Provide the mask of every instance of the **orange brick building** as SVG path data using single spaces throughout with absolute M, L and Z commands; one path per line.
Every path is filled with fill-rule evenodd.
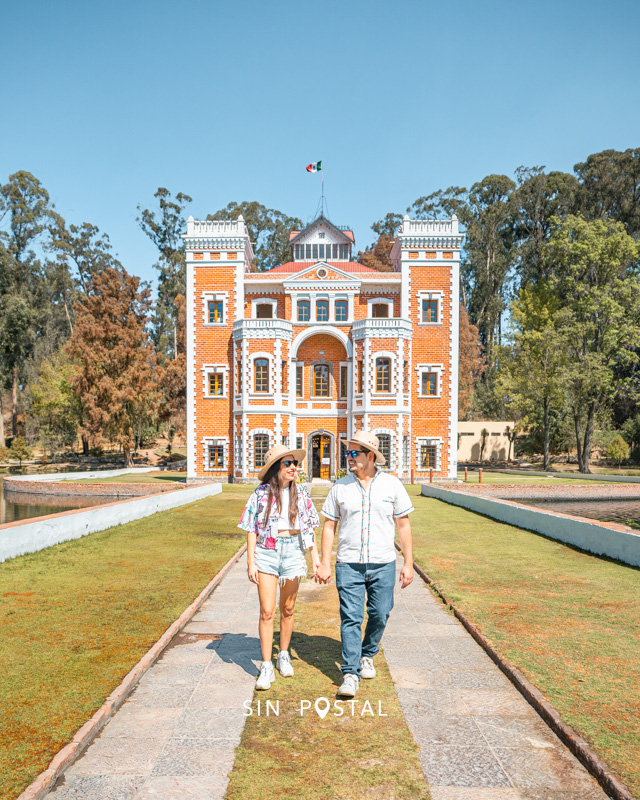
M 457 220 L 411 220 L 406 216 L 391 251 L 395 272 L 381 273 L 350 260 L 355 243 L 352 231 L 337 227 L 321 216 L 305 229 L 291 234 L 292 261 L 263 273 L 249 272 L 253 253 L 242 216 L 235 221 L 188 221 L 185 239 L 187 266 L 187 373 L 188 480 L 255 481 L 267 449 L 280 442 L 308 450 L 303 469 L 310 477 L 333 478 L 345 464 L 340 440 L 362 427 L 378 435 L 389 469 L 404 481 L 424 479 L 432 468 L 435 476 L 456 476 L 457 422 L 459 269 L 461 239 Z

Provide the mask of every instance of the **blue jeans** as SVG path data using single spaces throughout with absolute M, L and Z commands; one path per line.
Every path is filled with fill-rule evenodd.
M 394 602 L 393 596 L 396 566 L 395 561 L 385 564 L 336 563 L 336 585 L 338 589 L 340 604 L 342 653 L 343 662 L 341 669 L 343 674 L 353 674 L 359 677 L 361 657 L 374 657 L 379 650 L 379 644 Z M 364 617 L 365 595 L 368 617 L 363 640 L 361 640 L 361 628 Z

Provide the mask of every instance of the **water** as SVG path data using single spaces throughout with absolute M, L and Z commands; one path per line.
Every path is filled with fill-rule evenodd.
M 109 498 L 101 497 L 82 497 L 84 498 L 9 492 L 5 494 L 3 488 L 2 473 L 0 473 L 0 524 L 37 517 L 69 510 L 87 507 L 109 502 Z
M 640 528 L 640 500 L 633 500 L 599 501 L 595 500 L 567 501 L 527 500 L 525 501 L 516 501 L 528 505 L 551 511 L 597 520 L 619 523 L 634 528 Z

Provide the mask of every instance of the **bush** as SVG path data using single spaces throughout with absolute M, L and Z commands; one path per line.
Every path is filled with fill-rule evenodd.
M 611 439 L 607 449 L 607 457 L 612 460 L 618 462 L 619 470 L 622 461 L 628 459 L 630 454 L 630 448 L 628 444 L 619 433 Z

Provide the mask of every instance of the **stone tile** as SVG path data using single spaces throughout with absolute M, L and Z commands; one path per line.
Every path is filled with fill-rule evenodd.
M 190 708 L 182 714 L 174 729 L 173 738 L 215 739 L 220 738 L 239 740 L 242 731 L 246 720 L 244 713 L 244 706 L 216 709 L 206 709 Z
M 542 749 L 554 748 L 563 749 L 563 745 L 532 709 L 530 715 L 518 717 L 508 716 L 480 716 L 476 718 L 477 725 L 490 746 Z
M 397 693 L 404 712 L 407 718 L 411 717 L 429 715 L 439 716 L 460 715 L 465 715 L 469 714 L 468 708 L 462 700 L 455 694 L 445 690 L 423 690 L 405 689 L 399 687 Z
M 489 787 L 510 787 L 509 780 L 489 748 L 461 746 L 429 746 L 420 749 L 419 755 L 425 776 L 430 786 Z
M 450 689 L 450 684 L 448 673 L 443 668 L 431 669 L 426 669 L 422 667 L 398 666 L 394 664 L 392 673 L 393 681 L 397 687 L 412 689 Z
M 212 739 L 173 739 L 167 743 L 153 770 L 152 777 L 173 776 L 216 776 L 223 777 L 227 776 L 233 765 L 235 754 L 234 748 L 231 743 L 226 740 Z
M 90 776 L 71 775 L 67 772 L 58 785 L 47 795 L 57 800 L 131 800 L 144 782 L 145 777 L 117 776 L 106 775 Z
M 486 747 L 487 743 L 481 733 L 473 718 L 466 715 L 446 716 L 423 715 L 411 717 L 411 731 L 415 740 L 420 747 L 443 744 L 450 745 L 465 746 Z
M 446 670 L 446 667 L 438 657 L 428 650 L 419 652 L 419 653 L 403 651 L 387 648 L 383 641 L 382 649 L 392 671 L 392 676 L 394 669 L 402 667 L 411 669 L 419 665 L 422 670 Z
M 419 623 L 419 629 L 422 635 L 426 636 L 429 640 L 434 639 L 442 639 L 443 637 L 452 638 L 459 638 L 466 639 L 469 635 L 467 631 L 460 624 L 453 621 L 455 624 L 425 623 Z
M 228 634 L 230 630 L 230 619 L 221 619 L 219 620 L 207 620 L 191 621 L 184 627 L 183 632 L 186 633 L 209 634 Z
M 147 779 L 142 789 L 136 796 L 135 800 L 223 800 L 228 784 L 228 778 L 207 776 L 208 777 L 154 777 Z
M 492 670 L 451 669 L 447 670 L 451 686 L 457 689 L 468 690 L 510 690 L 514 688 L 510 680 L 497 667 Z
M 183 711 L 179 708 L 146 708 L 131 702 L 127 701 L 107 724 L 100 735 L 101 738 L 129 736 L 139 738 L 164 738 L 169 739 Z
M 154 766 L 167 741 L 166 737 L 159 738 L 145 737 L 138 738 L 130 737 L 100 737 L 92 743 L 84 755 L 67 770 L 68 775 L 146 775 L 150 773 Z
M 230 663 L 226 663 L 218 661 L 208 666 L 201 676 L 200 685 L 209 685 L 213 686 L 218 685 L 227 685 L 242 684 L 253 685 L 254 678 L 258 671 L 258 662 L 251 660 L 251 664 L 255 666 L 250 676 L 242 664 Z
M 189 645 L 178 645 L 171 648 L 165 652 L 157 663 L 161 665 L 196 664 L 206 665 L 210 662 L 215 650 L 203 647 L 193 648 Z
M 596 784 L 593 788 L 585 788 L 578 791 L 574 791 L 565 789 L 558 791 L 547 789 L 526 789 L 518 788 L 518 796 L 524 800 L 609 800 L 609 796 Z
M 511 689 L 506 691 L 498 690 L 457 690 L 456 694 L 463 700 L 471 713 L 477 716 L 504 716 L 508 715 L 527 716 L 531 713 L 531 708 L 513 686 Z
M 499 788 L 493 787 L 489 789 L 462 787 L 430 787 L 431 800 L 521 800 L 521 795 L 511 788 Z
M 169 686 L 157 685 L 147 682 L 138 686 L 131 697 L 131 701 L 140 706 L 151 708 L 182 708 L 186 706 L 190 699 L 194 691 L 194 686 Z
M 154 667 L 145 675 L 145 679 L 148 683 L 156 685 L 175 686 L 195 686 L 201 678 L 205 670 L 206 665 L 202 664 L 159 664 Z
M 593 790 L 597 788 L 595 781 L 568 751 L 560 751 L 556 749 L 511 748 L 495 747 L 494 752 L 517 790 L 545 789 L 561 792 L 570 787 L 572 791 Z
M 252 699 L 254 690 L 255 682 L 253 682 L 248 685 L 240 684 L 235 684 L 227 686 L 217 686 L 213 685 L 196 687 L 188 707 L 195 708 L 214 709 L 218 708 L 233 707 L 242 708 L 243 702 L 248 699 Z

